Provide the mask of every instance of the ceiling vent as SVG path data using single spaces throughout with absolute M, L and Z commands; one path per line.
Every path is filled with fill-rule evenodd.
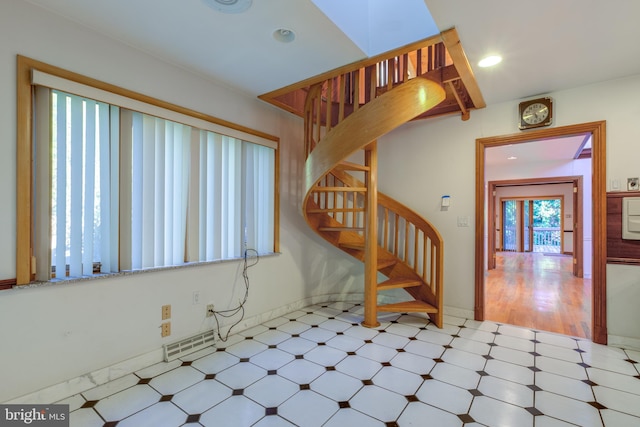
M 205 4 L 213 9 L 223 13 L 235 14 L 244 12 L 250 8 L 252 4 L 252 0 L 203 0 Z

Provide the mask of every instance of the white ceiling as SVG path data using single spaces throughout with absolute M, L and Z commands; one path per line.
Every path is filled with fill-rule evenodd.
M 27 0 L 85 26 L 160 58 L 253 96 L 257 96 L 366 57 L 365 51 L 376 53 L 371 40 L 409 35 L 427 37 L 433 23 L 430 17 L 416 18 L 421 13 L 414 0 L 378 0 L 374 7 L 368 7 L 369 0 L 349 0 L 346 16 L 338 20 L 335 7 L 329 13 L 337 23 L 361 23 L 351 34 L 353 41 L 316 6 L 336 5 L 329 0 L 254 0 L 251 8 L 242 14 L 223 14 L 208 7 L 203 0 Z M 640 0 L 538 0 L 534 2 L 514 0 L 424 0 L 439 31 L 456 28 L 487 105 L 526 98 L 546 93 L 640 73 L 640 26 L 636 23 L 640 15 Z M 568 139 L 553 145 L 555 150 L 540 142 L 487 149 L 486 166 L 522 161 L 541 162 L 561 158 L 573 158 L 581 141 Z M 496 53 L 505 58 L 499 66 L 487 70 L 475 65 L 484 56 Z M 295 31 L 295 41 L 286 44 L 275 41 L 271 34 L 280 27 Z M 378 23 L 378 33 L 368 35 L 374 13 Z M 386 6 L 394 12 L 380 13 Z M 506 160 L 510 156 L 517 156 L 518 160 Z
M 498 102 L 519 99 L 541 94 L 640 73 L 640 26 L 637 22 L 640 15 L 640 0 L 538 0 L 534 1 L 502 0 L 469 1 L 465 0 L 425 0 L 438 26 L 442 29 L 452 26 L 456 27 L 466 53 L 473 66 L 478 83 L 488 105 Z M 480 57 L 493 52 L 499 52 L 504 58 L 502 65 L 491 69 L 479 69 L 475 65 Z
M 223 14 L 208 7 L 200 0 L 28 0 L 95 30 L 197 73 L 256 96 L 363 58 L 365 54 L 317 8 L 311 0 L 253 0 L 253 6 L 243 14 Z M 424 0 L 440 31 L 456 27 L 487 104 L 519 99 L 539 94 L 640 73 L 640 26 L 636 23 L 640 15 L 640 0 L 538 0 L 534 2 L 514 0 Z M 494 69 L 479 69 L 475 64 L 483 55 L 495 52 L 503 54 L 504 62 Z M 296 33 L 295 42 L 286 44 L 276 42 L 271 34 L 278 28 L 288 28 Z M 396 13 L 379 27 L 388 32 L 403 25 Z M 399 9 L 410 0 L 376 0 L 388 2 Z
M 525 164 L 529 164 L 548 163 L 556 161 L 563 161 L 575 159 L 580 152 L 582 148 L 591 148 L 590 139 L 585 143 L 585 138 L 589 135 L 578 135 L 574 136 L 545 140 L 536 140 L 525 143 L 504 145 L 500 146 L 487 148 L 485 151 L 485 167 L 509 165 L 514 166 Z
M 362 57 L 364 53 L 353 43 L 309 0 L 253 0 L 252 8 L 241 14 L 224 14 L 210 8 L 201 0 L 27 0 L 99 32 L 167 61 L 255 96 L 351 62 Z M 287 44 L 276 42 L 272 36 L 273 32 L 281 27 L 293 30 L 296 35 L 295 41 Z

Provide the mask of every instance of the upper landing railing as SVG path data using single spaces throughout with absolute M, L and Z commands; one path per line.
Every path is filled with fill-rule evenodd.
M 388 90 L 419 76 L 427 78 L 441 85 L 445 91 L 446 97 L 441 103 L 423 114 L 418 115 L 415 119 L 454 114 L 460 114 L 464 121 L 469 118 L 471 109 L 483 108 L 485 104 L 455 29 L 450 29 L 436 36 L 416 42 L 383 54 L 347 65 L 295 84 L 260 96 L 264 100 L 302 117 L 312 108 L 313 122 L 316 127 L 321 127 L 327 132 L 345 118 Z M 308 140 L 320 141 L 322 130 L 315 128 L 306 130 L 311 133 Z M 309 106 L 310 98 L 313 98 L 314 105 Z
M 453 66 L 443 42 L 402 53 L 369 65 L 365 64 L 358 69 L 331 76 L 311 86 L 308 93 L 304 110 L 305 120 L 305 151 L 308 155 L 323 136 L 349 116 L 379 96 L 399 85 L 419 76 L 434 77 L 433 81 L 441 80 L 445 69 Z M 452 80 L 446 80 L 446 84 L 454 84 Z M 462 93 L 459 98 L 467 97 L 466 93 Z M 449 68 L 449 74 L 453 74 L 453 69 Z

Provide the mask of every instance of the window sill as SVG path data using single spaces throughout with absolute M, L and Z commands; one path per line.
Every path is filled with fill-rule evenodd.
M 242 262 L 244 258 L 229 259 L 189 263 L 180 265 L 153 268 L 136 270 L 131 270 L 112 273 L 97 274 L 90 276 L 75 277 L 62 279 L 53 279 L 49 281 L 33 282 L 26 285 L 14 285 L 12 289 L 30 289 L 39 288 L 84 282 L 118 277 L 173 270 L 193 268 L 233 262 Z M 282 253 L 274 252 L 265 254 L 259 255 L 260 259 L 278 256 Z M 253 259 L 257 257 L 249 257 L 248 260 Z

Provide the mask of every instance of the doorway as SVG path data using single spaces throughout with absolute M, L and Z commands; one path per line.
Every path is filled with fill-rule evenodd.
M 583 240 L 584 216 L 588 227 L 592 218 L 590 202 L 583 211 L 582 197 L 584 180 L 590 181 L 591 169 L 591 159 L 585 158 L 577 164 L 569 160 L 572 171 L 584 174 L 576 176 L 494 181 L 488 183 L 490 204 L 495 207 L 496 221 L 488 217 L 488 229 L 495 227 L 495 250 L 489 250 L 490 262 L 484 279 L 486 303 L 485 308 L 485 318 L 489 320 L 574 336 L 591 339 L 591 320 L 592 286 L 590 261 L 585 261 L 588 278 L 583 278 L 583 242 L 587 253 L 591 253 L 590 237 Z M 489 149 L 486 170 L 488 176 L 497 176 L 492 167 L 494 157 Z M 513 167 L 499 173 L 511 176 Z M 556 139 L 555 145 L 568 142 Z
M 499 227 L 496 232 L 500 239 L 496 250 L 506 252 L 535 252 L 553 254 L 564 254 L 563 226 L 564 222 L 564 196 L 555 196 L 528 198 L 500 197 L 500 216 Z
M 539 199 L 543 198 L 541 188 L 545 188 L 553 194 L 559 194 L 550 198 L 560 198 L 563 206 L 569 205 L 568 213 L 563 210 L 561 220 L 561 240 L 563 249 L 570 248 L 572 253 L 573 275 L 580 278 L 584 277 L 584 265 L 583 228 L 585 222 L 583 218 L 583 202 L 584 184 L 582 176 L 559 176 L 557 177 L 516 179 L 493 181 L 487 183 L 488 204 L 487 209 L 487 226 L 489 230 L 498 230 L 499 226 L 497 202 L 500 194 L 504 194 L 500 189 L 514 189 L 511 193 L 522 194 L 528 193 L 537 195 Z M 498 232 L 494 233 L 488 233 L 486 249 L 488 256 L 486 268 L 490 270 L 496 267 L 495 255 L 498 247 Z M 515 197 L 515 199 L 526 199 L 526 197 Z
M 485 317 L 485 269 L 492 261 L 491 251 L 495 246 L 495 233 L 488 233 L 489 228 L 485 215 L 495 218 L 487 196 L 485 173 L 485 149 L 492 147 L 525 143 L 534 140 L 552 142 L 554 139 L 582 134 L 590 134 L 592 142 L 591 154 L 592 158 L 592 187 L 591 191 L 592 209 L 592 243 L 593 247 L 591 259 L 592 265 L 592 313 L 591 322 L 592 338 L 595 343 L 607 344 L 606 317 L 606 202 L 605 169 L 605 121 L 531 131 L 509 135 L 476 139 L 476 213 L 475 310 L 475 318 L 483 321 Z M 547 149 L 554 150 L 551 144 Z

